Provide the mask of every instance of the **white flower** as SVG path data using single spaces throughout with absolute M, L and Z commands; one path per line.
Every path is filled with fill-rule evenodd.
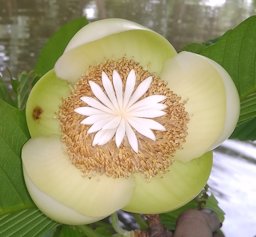
M 122 80 L 118 72 L 114 69 L 113 74 L 113 85 L 105 72 L 102 72 L 102 84 L 105 91 L 96 83 L 92 81 L 89 81 L 91 89 L 96 98 L 84 96 L 80 99 L 88 105 L 88 106 L 76 108 L 75 112 L 88 117 L 81 121 L 81 124 L 88 125 L 93 125 L 87 130 L 87 134 L 96 133 L 93 140 L 93 146 L 98 145 L 103 145 L 110 141 L 115 135 L 115 142 L 117 147 L 121 147 L 120 146 L 126 136 L 130 145 L 135 152 L 138 152 L 138 140 L 135 131 L 152 140 L 157 140 L 152 130 L 165 131 L 165 127 L 152 119 L 165 115 L 164 110 L 167 106 L 161 103 L 166 97 L 162 95 L 153 95 L 140 99 L 148 90 L 151 84 L 152 80 L 151 76 L 142 81 L 135 90 L 136 80 L 136 75 L 134 70 L 130 71 L 127 77 L 125 88 L 124 88 Z

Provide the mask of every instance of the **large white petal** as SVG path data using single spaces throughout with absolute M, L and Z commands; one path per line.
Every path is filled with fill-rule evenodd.
M 227 108 L 233 101 L 234 105 L 237 109 L 237 103 L 238 99 L 231 99 L 229 105 L 227 104 L 228 96 L 225 86 L 225 80 L 228 80 L 231 84 L 233 83 L 228 76 L 220 73 L 207 58 L 193 53 L 186 52 L 182 52 L 171 60 L 167 61 L 164 69 L 161 78 L 167 81 L 170 88 L 185 101 L 185 108 L 189 115 L 188 129 L 187 132 L 186 141 L 183 145 L 183 149 L 176 152 L 176 159 L 185 160 L 189 160 L 200 156 L 207 151 L 212 149 L 216 142 L 221 138 L 226 125 L 227 112 L 231 109 Z M 232 123 L 234 129 L 234 123 L 237 119 L 237 115 L 231 118 L 229 122 Z M 236 94 L 234 85 L 231 90 L 233 94 Z M 232 131 L 232 129 L 227 130 Z
M 48 138 L 40 138 L 30 139 L 23 148 L 22 155 L 23 166 L 26 171 L 27 175 L 36 187 L 61 204 L 85 216 L 100 217 L 108 215 L 123 207 L 129 202 L 134 186 L 134 182 L 132 178 L 111 178 L 104 175 L 97 175 L 90 177 L 83 175 L 82 172 L 73 165 L 67 155 L 64 147 L 58 138 L 46 137 Z
M 171 166 L 168 172 L 154 177 L 148 181 L 142 174 L 134 174 L 136 185 L 136 187 L 130 203 L 123 209 L 127 211 L 138 213 L 155 214 L 174 210 L 184 205 L 197 196 L 201 191 L 205 185 L 210 174 L 212 165 L 212 154 L 210 152 L 199 158 L 186 163 L 179 161 L 174 162 Z
M 51 70 L 43 76 L 36 84 L 32 89 L 29 96 L 26 106 L 26 118 L 29 131 L 32 137 L 39 136 L 61 135 L 61 130 L 59 125 L 59 121 L 56 117 L 56 113 L 59 109 L 62 103 L 63 103 L 63 99 L 69 96 L 71 92 L 71 86 L 66 82 L 57 78 L 53 70 Z M 43 108 L 43 113 L 40 114 L 39 119 L 35 119 L 34 115 L 35 108 Z
M 39 189 L 32 181 L 29 177 L 25 169 L 23 169 L 25 182 L 31 197 L 39 209 L 42 210 L 45 215 L 54 220 L 63 224 L 74 225 L 82 225 L 92 223 L 104 218 L 104 216 L 102 217 L 92 217 L 83 215 L 77 211 L 69 207 L 64 205 L 53 198 L 44 192 Z
M 101 39 L 84 44 L 65 52 L 57 61 L 54 68 L 56 73 L 59 78 L 69 81 L 73 83 L 80 79 L 88 70 L 92 66 L 98 65 L 105 62 L 109 59 L 117 60 L 124 57 L 128 58 L 132 58 L 136 61 L 141 63 L 139 64 L 146 69 L 159 75 L 161 72 L 165 61 L 175 55 L 176 53 L 174 49 L 166 39 L 154 32 L 147 30 L 130 30 L 110 35 Z
M 125 31 L 134 30 L 141 30 L 139 29 L 151 31 L 150 30 L 134 22 L 122 19 L 109 18 L 109 19 L 100 20 L 95 22 L 90 23 L 78 31 L 68 44 L 65 50 L 65 52 L 84 44 L 103 38 L 109 35 L 114 34 Z
M 219 73 L 222 77 L 225 89 L 226 95 L 226 112 L 225 123 L 223 131 L 220 137 L 215 142 L 212 146 L 212 149 L 216 148 L 219 145 L 231 135 L 238 121 L 240 112 L 240 104 L 239 95 L 234 83 L 233 82 L 229 74 L 218 64 L 212 60 L 208 59 L 209 63 L 211 63 Z

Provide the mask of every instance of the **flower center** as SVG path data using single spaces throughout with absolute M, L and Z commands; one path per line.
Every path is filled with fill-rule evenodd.
M 125 58 L 117 60 L 110 60 L 95 66 L 91 66 L 86 74 L 76 84 L 70 96 L 63 101 L 59 111 L 59 118 L 62 134 L 62 139 L 65 144 L 72 163 L 86 175 L 93 175 L 97 173 L 103 173 L 112 177 L 127 177 L 134 173 L 142 173 L 148 178 L 166 172 L 173 161 L 173 156 L 176 150 L 181 149 L 187 133 L 188 116 L 180 97 L 173 93 L 161 79 L 146 70 L 133 60 Z
M 135 131 L 140 134 L 152 140 L 156 140 L 153 130 L 165 131 L 165 128 L 159 123 L 152 119 L 160 117 L 166 114 L 163 110 L 167 107 L 161 103 L 166 97 L 162 95 L 153 95 L 142 98 L 149 89 L 152 81 L 152 76 L 148 77 L 144 80 L 135 89 L 136 79 L 136 73 L 133 68 L 128 74 L 125 87 L 125 89 L 120 75 L 115 69 L 113 73 L 112 83 L 104 71 L 102 73 L 102 83 L 104 90 L 96 83 L 92 81 L 89 81 L 90 88 L 95 97 L 96 98 L 84 96 L 80 99 L 88 105 L 86 106 L 77 108 L 73 111 L 88 117 L 80 122 L 85 125 L 92 125 L 87 132 L 87 134 L 96 133 L 93 140 L 93 146 L 98 145 L 104 145 L 110 141 L 114 137 L 117 148 L 119 148 L 125 137 L 132 148 L 137 154 L 139 150 L 138 145 L 138 140 Z

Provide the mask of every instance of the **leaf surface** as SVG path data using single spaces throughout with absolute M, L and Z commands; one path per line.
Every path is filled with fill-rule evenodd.
M 26 125 L 24 113 L 22 112 L 0 99 L 0 167 L 0 181 L 1 185 L 0 188 L 1 192 L 0 199 L 0 215 L 14 211 L 15 211 L 34 206 L 28 194 L 23 180 L 21 160 L 20 155 L 23 144 L 28 140 L 29 136 Z
M 51 220 L 41 213 L 38 209 L 34 208 L 30 208 L 32 209 L 27 209 L 14 213 L 5 215 L 0 217 L 0 236 L 9 237 L 16 237 L 20 236 L 27 237 L 32 237 L 47 236 L 47 233 L 56 228 L 59 224 Z
M 8 92 L 8 84 L 4 81 L 3 76 L 0 75 L 0 99 L 1 99 L 5 101 L 10 104 L 14 104 L 13 103 L 9 90 Z

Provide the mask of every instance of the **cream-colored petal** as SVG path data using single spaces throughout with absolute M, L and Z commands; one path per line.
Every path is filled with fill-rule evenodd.
M 225 89 L 226 93 L 226 112 L 224 130 L 223 128 L 222 134 L 212 147 L 212 149 L 213 149 L 219 145 L 231 135 L 235 128 L 239 118 L 240 110 L 240 102 L 239 95 L 234 83 L 231 78 L 229 74 L 225 71 L 223 67 L 222 67 L 214 61 L 209 59 L 208 58 L 209 63 L 211 63 L 219 73 L 222 76 Z
M 183 52 L 167 62 L 161 76 L 162 79 L 167 81 L 171 90 L 183 99 L 185 108 L 189 115 L 188 129 L 187 132 L 186 141 L 183 145 L 183 149 L 176 151 L 175 158 L 180 160 L 187 161 L 200 156 L 212 148 L 216 141 L 220 138 L 225 126 L 227 107 L 227 95 L 224 83 L 224 78 L 230 80 L 220 73 L 205 57 L 193 53 Z
M 134 30 L 146 30 L 150 31 L 150 30 L 141 25 L 138 24 L 124 19 L 112 18 L 108 18 L 110 19 L 99 20 L 88 24 L 77 32 L 72 39 L 71 39 L 66 48 L 65 51 L 66 52 L 83 44 L 97 40 L 113 34 L 125 31 Z
M 132 59 L 137 62 L 147 70 L 159 74 L 162 70 L 164 62 L 168 59 L 176 55 L 176 51 L 168 41 L 156 33 L 146 30 L 131 30 L 109 35 L 98 40 L 83 44 L 64 53 L 58 60 L 55 65 L 54 69 L 59 78 L 72 82 L 76 82 L 81 76 L 85 74 L 90 66 L 97 65 L 104 62 L 108 59 L 115 60 L 125 57 L 128 59 Z
M 30 139 L 24 146 L 22 150 L 22 156 L 23 164 L 28 176 L 35 185 L 43 192 L 62 204 L 84 215 L 94 217 L 100 217 L 108 215 L 125 206 L 129 201 L 134 188 L 134 182 L 132 178 L 122 178 L 116 179 L 108 177 L 104 175 L 95 175 L 91 177 L 87 177 L 84 175 L 72 164 L 67 155 L 64 148 L 59 139 L 51 137 L 45 138 L 40 138 Z
M 23 169 L 25 182 L 31 196 L 31 197 L 40 210 L 46 215 L 57 222 L 64 224 L 73 225 L 80 225 L 87 224 L 95 222 L 104 218 L 105 217 L 91 217 L 83 215 L 75 210 L 64 205 L 54 199 L 45 193 L 40 190 L 31 180 L 28 176 L 26 171 L 27 170 Z
M 70 94 L 71 89 L 69 84 L 65 81 L 57 79 L 54 71 L 52 69 L 42 77 L 36 84 L 32 89 L 32 90 L 27 101 L 26 110 L 26 115 L 27 123 L 31 137 L 58 135 L 60 134 L 60 129 L 59 122 L 57 118 L 57 114 L 59 107 L 64 99 Z
M 131 200 L 129 204 L 123 209 L 130 212 L 150 214 L 160 213 L 170 211 L 178 208 L 190 201 L 201 191 L 206 183 L 211 171 L 212 163 L 212 153 L 210 152 L 199 158 L 188 162 L 175 161 L 170 167 L 170 169 L 165 175 L 153 177 L 151 180 L 147 180 L 140 174 L 135 175 L 136 187 Z

